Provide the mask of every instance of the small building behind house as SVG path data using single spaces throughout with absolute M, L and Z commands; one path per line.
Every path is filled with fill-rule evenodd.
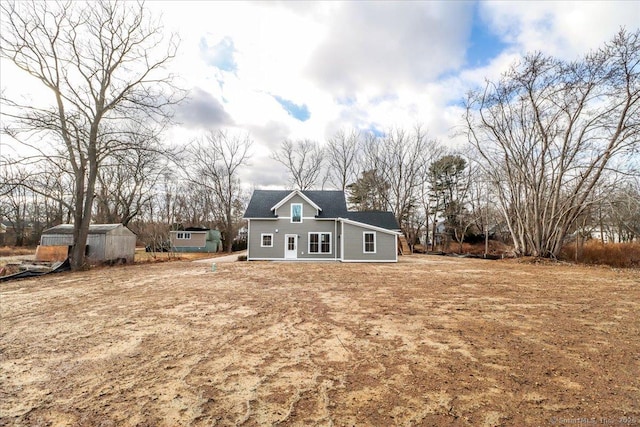
M 172 250 L 176 252 L 190 252 L 213 253 L 221 251 L 222 247 L 221 233 L 217 230 L 213 230 L 205 227 L 188 227 L 183 230 L 178 230 L 170 231 L 170 240 Z
M 136 234 L 121 224 L 91 224 L 89 228 L 87 240 L 87 244 L 85 252 L 88 262 L 93 264 L 123 262 L 134 263 L 135 254 Z M 74 224 L 61 224 L 43 231 L 40 241 L 41 251 L 43 254 L 57 252 L 51 247 L 58 247 L 58 252 L 64 252 L 64 248 L 67 248 L 67 256 L 71 247 L 75 244 L 73 234 Z

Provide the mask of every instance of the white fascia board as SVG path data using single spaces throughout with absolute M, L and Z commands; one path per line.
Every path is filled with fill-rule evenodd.
M 255 220 L 277 220 L 280 218 L 278 217 L 272 217 L 262 218 L 254 217 L 250 217 L 248 218 L 244 217 L 242 218 L 248 220 L 246 221 Z
M 400 234 L 402 233 L 391 230 L 379 227 L 364 223 L 343 218 L 338 218 L 339 221 L 352 225 L 359 226 L 368 229 L 385 233 L 395 235 L 402 235 Z
M 299 190 L 294 190 L 287 196 L 271 208 L 271 211 L 274 211 L 282 206 L 289 200 L 296 195 L 300 196 L 302 198 L 313 207 L 319 211 L 322 211 L 322 209 Z

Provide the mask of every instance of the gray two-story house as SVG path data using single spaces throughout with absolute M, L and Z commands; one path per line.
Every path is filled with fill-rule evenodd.
M 392 213 L 379 211 L 355 212 L 348 211 L 344 191 L 255 190 L 250 201 L 244 216 L 248 223 L 248 260 L 319 260 L 351 262 L 397 262 L 398 240 L 400 233 L 398 223 Z

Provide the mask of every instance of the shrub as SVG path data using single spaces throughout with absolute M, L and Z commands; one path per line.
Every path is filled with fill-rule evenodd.
M 584 244 L 579 253 L 577 258 L 577 262 L 588 264 L 600 264 L 623 268 L 640 267 L 640 242 L 616 243 L 610 243 L 604 244 L 596 240 L 590 240 Z M 573 243 L 564 247 L 560 255 L 560 259 L 568 261 L 576 261 L 576 245 Z
M 245 240 L 234 240 L 232 244 L 232 251 L 235 252 L 245 250 L 247 249 L 247 241 Z
M 237 259 L 239 261 L 247 261 L 247 256 L 245 255 L 239 255 Z

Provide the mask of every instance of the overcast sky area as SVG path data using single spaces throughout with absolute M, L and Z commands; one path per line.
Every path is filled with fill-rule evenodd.
M 382 133 L 391 126 L 409 128 L 418 123 L 444 143 L 455 144 L 453 134 L 460 123 L 462 102 L 467 91 L 483 85 L 485 78 L 494 79 L 521 55 L 536 50 L 565 59 L 577 58 L 609 41 L 622 26 L 634 31 L 640 24 L 640 1 L 544 2 L 505 1 L 495 2 L 451 1 L 255 2 L 155 1 L 145 3 L 154 14 L 161 14 L 166 31 L 178 33 L 181 39 L 179 55 L 171 66 L 181 79 L 181 85 L 190 91 L 189 101 L 179 108 L 177 115 L 180 124 L 166 133 L 167 144 L 182 144 L 210 129 L 226 128 L 233 132 L 249 132 L 254 142 L 251 166 L 244 171 L 242 180 L 259 188 L 286 187 L 286 171 L 268 156 L 285 139 L 309 138 L 323 142 L 341 128 Z M 2 74 L 2 88 L 15 86 L 10 76 Z

